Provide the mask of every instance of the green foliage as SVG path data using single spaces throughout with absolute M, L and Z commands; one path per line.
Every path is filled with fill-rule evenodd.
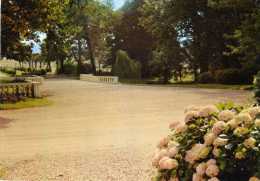
M 198 77 L 198 82 L 201 83 L 214 83 L 215 82 L 215 78 L 214 75 L 210 72 L 205 72 L 201 73 Z
M 40 76 L 42 75 L 46 75 L 47 72 L 49 72 L 45 69 L 41 69 L 27 68 L 22 67 L 20 68 L 1 68 L 0 71 L 8 74 L 13 76 L 17 75 L 15 76 L 21 76 L 16 74 L 19 72 L 23 75 L 22 76 L 38 75 Z
M 116 61 L 113 67 L 113 73 L 114 75 L 120 77 L 118 78 L 123 78 L 138 79 L 141 77 L 140 72 L 141 74 L 140 69 L 141 67 L 139 63 L 129 57 L 125 51 L 119 50 L 117 53 Z
M 1 8 L 1 26 L 2 24 L 1 33 L 2 55 L 11 58 L 17 58 L 17 54 L 21 51 L 21 47 L 25 45 L 20 41 L 27 38 L 33 39 L 37 39 L 34 33 L 35 31 L 44 30 L 47 24 L 47 13 L 48 1 L 42 0 L 28 0 L 24 1 L 16 0 L 7 0 L 3 2 Z
M 16 74 L 16 70 L 14 69 L 1 67 L 0 70 L 1 72 L 11 75 L 15 75 Z
M 215 78 L 217 83 L 226 84 L 248 84 L 252 83 L 252 77 L 254 77 L 247 72 L 240 69 L 232 68 L 228 69 L 218 70 L 215 72 Z
M 20 109 L 36 107 L 47 106 L 52 104 L 53 103 L 49 100 L 45 98 L 35 99 L 30 98 L 26 98 L 26 99 L 18 101 L 19 102 L 9 103 L 0 103 L 0 110 L 5 110 Z
M 70 61 L 66 61 L 64 64 L 63 71 L 64 74 L 75 74 L 73 75 L 77 74 L 77 65 L 74 63 Z
M 254 91 L 255 95 L 254 95 L 256 100 L 258 103 L 259 105 L 260 101 L 260 70 L 255 77 L 254 82 L 254 87 L 255 87 Z
M 151 32 L 146 31 L 145 27 L 141 26 L 139 22 L 139 18 L 141 17 L 141 13 L 139 10 L 145 2 L 142 0 L 132 0 L 126 2 L 124 6 L 120 10 L 118 14 L 118 20 L 114 24 L 113 32 L 114 38 L 109 42 L 112 47 L 112 62 L 115 62 L 116 56 L 116 52 L 120 49 L 126 51 L 129 56 L 137 61 L 141 64 L 141 72 L 142 78 L 146 78 L 150 76 L 150 69 L 149 64 L 151 60 L 152 52 L 155 45 L 155 40 L 152 36 Z

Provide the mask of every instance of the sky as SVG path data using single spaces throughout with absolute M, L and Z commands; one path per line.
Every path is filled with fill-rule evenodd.
M 114 9 L 118 9 L 123 6 L 123 4 L 127 1 L 125 0 L 113 0 L 114 4 Z
M 36 54 L 41 52 L 40 43 L 36 43 L 33 41 L 28 41 L 28 43 L 32 43 L 31 42 L 33 43 L 32 51 L 35 55 Z M 114 9 L 116 10 L 122 7 L 127 0 L 113 0 Z M 39 39 L 40 39 L 42 43 L 43 41 L 46 37 L 46 34 L 44 33 L 40 33 L 39 31 L 38 36 L 39 34 Z

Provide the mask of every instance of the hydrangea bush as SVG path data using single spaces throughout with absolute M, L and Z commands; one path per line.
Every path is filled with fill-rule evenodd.
M 171 132 L 168 136 L 160 140 L 157 146 L 157 150 L 152 160 L 152 164 L 157 170 L 157 174 L 153 179 L 156 181 L 249 181 L 260 181 L 260 116 L 260 107 L 250 107 L 246 108 L 222 104 L 217 106 L 195 107 L 190 107 L 185 110 L 185 119 L 183 122 L 177 121 L 170 123 Z

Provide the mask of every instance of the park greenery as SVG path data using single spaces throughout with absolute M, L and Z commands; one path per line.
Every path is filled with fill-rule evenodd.
M 258 0 L 128 0 L 121 9 L 114 10 L 112 0 L 99 1 L 95 0 L 40 0 L 36 1 L 32 0 L 23 1 L 15 0 L 3 1 L 2 8 L 2 56 L 19 61 L 22 67 L 23 62 L 28 62 L 29 66 L 27 72 L 40 73 L 44 74 L 52 69 L 51 63 L 55 62 L 57 66 L 56 73 L 61 74 L 67 73 L 72 74 L 91 73 L 97 75 L 117 75 L 121 78 L 142 79 L 155 79 L 166 84 L 172 80 L 179 81 L 184 81 L 186 77 L 191 77 L 191 80 L 201 83 L 241 84 L 251 84 L 254 76 L 260 68 L 260 12 Z M 41 45 L 41 52 L 32 53 L 32 44 L 30 40 L 37 42 Z M 46 38 L 40 43 L 41 34 L 46 34 Z M 38 64 L 41 70 L 36 70 Z
M 48 99 L 44 97 L 45 98 L 36 98 L 38 99 L 32 98 L 26 98 L 22 100 L 16 101 L 18 100 L 15 100 L 12 102 L 9 101 L 5 103 L 0 102 L 0 110 L 8 110 L 19 109 L 30 108 L 37 107 L 48 106 L 52 104 L 52 102 Z

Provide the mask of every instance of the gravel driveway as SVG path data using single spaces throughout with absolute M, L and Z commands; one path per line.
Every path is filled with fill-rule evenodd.
M 165 87 L 157 86 L 111 85 L 107 84 L 91 83 L 75 80 L 46 80 L 43 89 L 48 92 L 53 103 L 51 106 L 11 111 L 0 111 L 0 117 L 4 118 L 6 124 L 0 128 L 0 163 L 8 167 L 4 179 L 16 180 L 45 181 L 49 180 L 70 181 L 149 181 L 151 176 L 150 159 L 156 143 L 160 137 L 168 133 L 168 123 L 174 120 L 182 120 L 184 108 L 189 105 L 202 105 L 215 103 L 219 101 L 232 100 L 239 102 L 246 102 L 250 96 L 249 92 L 241 91 Z

